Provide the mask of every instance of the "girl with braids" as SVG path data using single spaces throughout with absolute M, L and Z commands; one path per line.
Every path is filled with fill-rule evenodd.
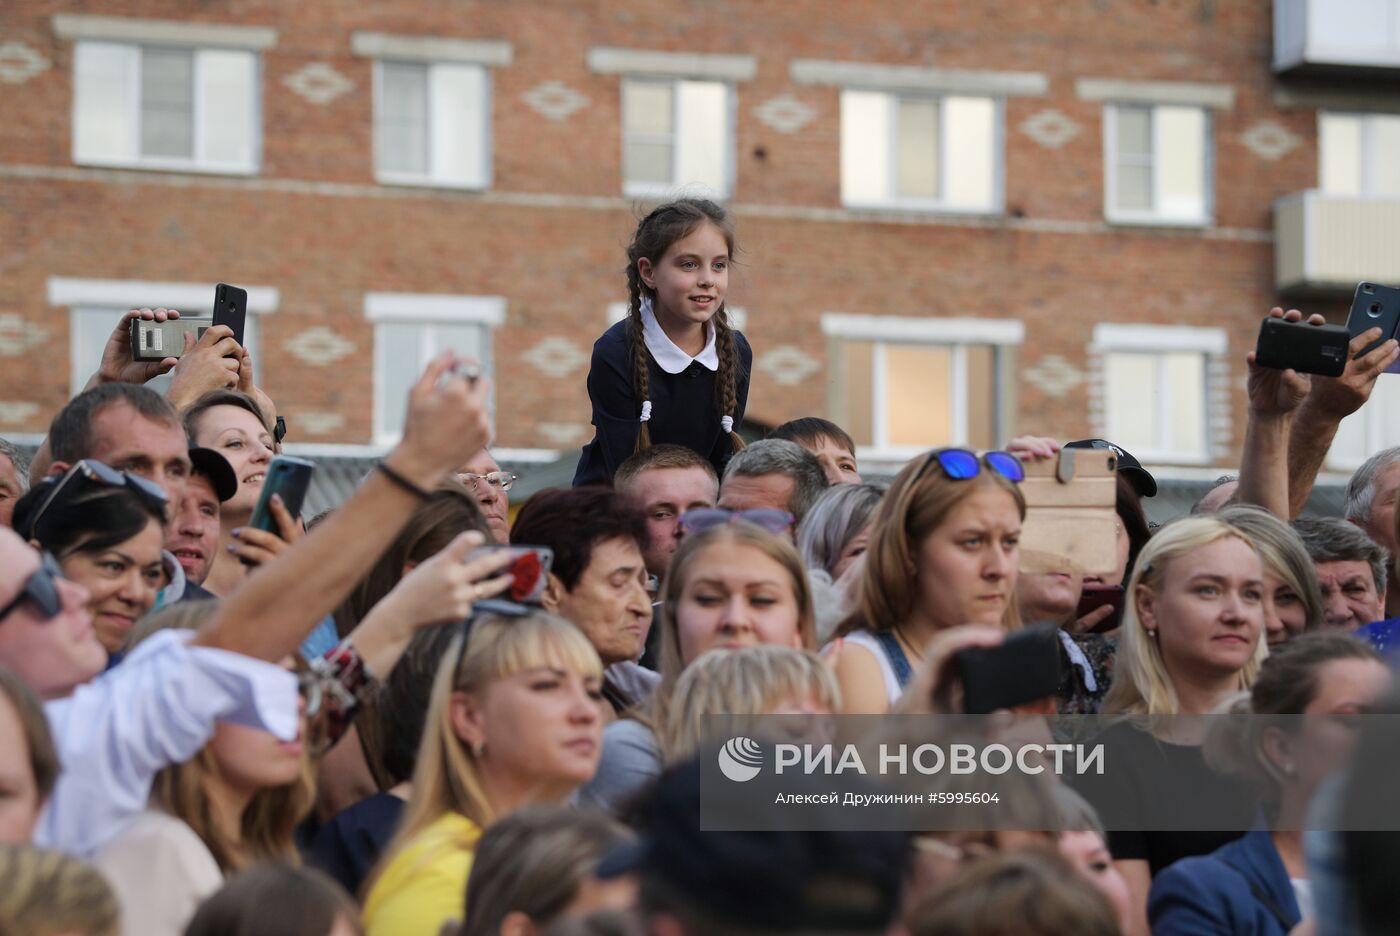
M 704 199 L 684 198 L 658 206 L 641 221 L 628 251 L 628 317 L 611 328 L 595 343 L 588 382 L 596 438 L 583 449 L 573 484 L 609 483 L 622 460 L 657 443 L 678 444 L 706 456 L 720 474 L 733 453 L 744 446 L 735 429 L 744 415 L 752 360 L 749 342 L 730 326 L 724 309 L 735 236 L 724 208 Z

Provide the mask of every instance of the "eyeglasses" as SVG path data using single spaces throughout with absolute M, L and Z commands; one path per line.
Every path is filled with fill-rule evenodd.
M 456 475 L 457 479 L 466 485 L 476 489 L 481 481 L 491 486 L 507 493 L 518 478 L 515 474 L 503 471 L 496 471 L 485 474 L 461 473 Z
M 29 537 L 34 539 L 40 521 L 47 510 L 71 484 L 74 478 L 79 478 L 89 483 L 112 487 L 125 487 L 131 490 L 148 505 L 164 515 L 168 500 L 163 488 L 148 479 L 126 472 L 116 470 L 95 459 L 83 459 L 74 464 L 56 484 L 28 522 L 27 531 Z
M 736 511 L 732 511 L 721 508 L 700 508 L 685 512 L 680 519 L 680 527 L 683 532 L 689 534 L 697 534 L 721 526 L 738 521 L 750 523 L 778 536 L 787 533 L 795 523 L 795 517 L 790 512 L 767 508 L 760 508 Z
M 58 615 L 62 609 L 62 598 L 58 591 L 57 580 L 65 578 L 57 562 L 51 554 L 44 552 L 39 566 L 27 578 L 18 594 L 0 610 L 0 621 L 8 616 L 26 600 L 32 600 L 47 621 Z
M 933 450 L 913 478 L 917 481 L 927 471 L 930 465 L 937 463 L 947 477 L 956 480 L 965 480 L 978 477 L 984 465 L 993 472 L 1015 483 L 1024 482 L 1025 474 L 1023 465 L 1015 455 L 1005 451 L 989 451 L 981 455 L 971 450 L 959 448 L 943 448 Z

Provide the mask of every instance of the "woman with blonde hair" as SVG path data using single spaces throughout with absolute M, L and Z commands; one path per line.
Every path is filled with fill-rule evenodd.
M 966 449 L 942 448 L 910 463 L 896 476 L 877 513 L 868 544 L 855 612 L 836 631 L 844 642 L 835 667 L 847 714 L 883 714 L 900 696 L 924 658 L 928 642 L 939 632 L 970 623 L 1015 629 L 1021 626 L 1014 599 L 1019 565 L 1019 537 L 1026 506 L 1018 485 L 1025 475 L 1020 461 L 1011 453 L 995 451 L 979 455 Z
M 631 716 L 612 723 L 604 730 L 604 748 L 597 775 L 580 793 L 585 802 L 612 812 L 661 774 L 664 754 L 658 739 L 669 722 L 675 691 L 685 669 L 707 651 L 770 645 L 809 650 L 815 647 L 815 619 L 809 582 L 801 558 L 790 542 L 741 519 L 695 533 L 688 533 L 673 556 L 664 589 L 661 623 L 661 682 Z
M 168 766 L 156 774 L 150 806 L 95 856 L 94 863 L 111 882 L 121 902 L 123 931 L 154 936 L 179 936 L 203 900 L 222 886 L 226 875 L 264 861 L 299 863 L 293 831 L 314 801 L 314 775 L 303 742 L 305 728 L 294 742 L 283 742 L 269 732 L 221 721 L 209 742 L 190 760 Z M 160 631 L 170 628 L 196 630 L 219 610 L 219 601 L 175 604 L 145 620 L 133 636 L 134 645 Z
M 1111 850 L 1133 896 L 1133 924 L 1137 933 L 1146 933 L 1146 896 L 1153 875 L 1181 858 L 1205 854 L 1238 837 L 1249 825 L 1252 811 L 1249 791 L 1238 779 L 1217 774 L 1207 765 L 1202 750 L 1203 730 L 1200 719 L 1160 718 L 1156 716 L 1202 716 L 1213 712 L 1234 693 L 1251 687 L 1269 648 L 1264 638 L 1265 592 L 1264 568 L 1252 540 L 1239 528 L 1213 515 L 1182 518 L 1160 529 L 1141 552 L 1129 585 L 1113 680 L 1102 712 L 1145 717 L 1117 721 L 1099 735 L 1117 766 L 1103 775 L 1077 777 L 1076 785 L 1103 813 Z M 1143 815 L 1156 809 L 1158 821 L 1167 809 L 1177 809 L 1172 821 L 1143 823 Z M 1183 831 L 1198 828 L 1239 831 Z
M 1306 632 L 1321 629 L 1323 621 L 1323 604 L 1316 569 L 1301 539 L 1291 526 L 1261 507 L 1241 504 L 1224 507 L 1215 514 L 1220 519 L 1242 530 L 1254 544 L 1264 565 L 1265 579 L 1265 628 L 1269 647 L 1276 647 Z
M 462 636 L 454 640 L 437 671 L 408 805 L 400 828 L 371 879 L 365 900 L 364 925 L 369 936 L 403 933 L 437 933 L 445 923 L 461 917 L 464 893 L 481 831 L 497 819 L 531 803 L 561 802 L 595 773 L 601 746 L 601 660 L 585 636 L 570 623 L 542 611 L 513 617 L 493 613 L 474 619 Z

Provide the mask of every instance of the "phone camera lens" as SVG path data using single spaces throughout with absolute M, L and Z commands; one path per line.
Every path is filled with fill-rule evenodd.
M 1373 302 L 1368 306 L 1367 311 L 1368 315 L 1373 318 L 1379 318 L 1381 315 L 1382 307 L 1379 302 Z
M 1362 291 L 1367 295 L 1374 294 L 1374 285 L 1367 283 L 1362 283 Z

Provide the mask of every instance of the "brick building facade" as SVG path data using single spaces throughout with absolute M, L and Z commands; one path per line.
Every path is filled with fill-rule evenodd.
M 585 382 L 591 345 L 624 299 L 623 249 L 646 202 L 665 190 L 717 190 L 733 210 L 742 251 L 729 294 L 756 352 L 748 417 L 767 425 L 803 414 L 830 414 L 854 429 L 873 459 L 949 441 L 991 446 L 1014 433 L 1113 436 L 1154 464 L 1198 469 L 1236 464 L 1244 427 L 1243 358 L 1268 307 L 1292 299 L 1343 322 L 1355 280 L 1400 281 L 1400 224 L 1384 160 L 1372 156 L 1400 113 L 1400 37 L 1361 21 L 1318 23 L 1309 0 L 1024 0 L 1012 3 L 619 0 L 422 2 L 25 2 L 0 11 L 0 434 L 38 434 L 82 378 L 117 312 L 134 304 L 169 304 L 197 312 L 217 280 L 251 287 L 260 381 L 280 404 L 294 443 L 369 446 L 391 440 L 403 389 L 419 358 L 444 342 L 476 347 L 498 378 L 498 446 L 545 459 L 591 437 Z M 1398 432 L 1363 414 L 1341 437 L 1335 468 Z M 1355 204 L 1379 242 L 1317 256 L 1315 240 L 1350 228 Z M 1322 41 L 1342 27 L 1381 43 L 1367 61 Z

